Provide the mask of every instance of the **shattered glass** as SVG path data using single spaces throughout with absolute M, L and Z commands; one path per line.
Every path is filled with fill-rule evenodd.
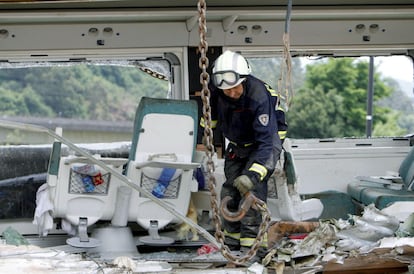
M 75 65 L 79 65 L 80 63 L 85 64 L 100 66 L 111 66 L 132 67 L 136 67 L 147 73 L 151 75 L 158 75 L 153 77 L 165 80 L 169 80 L 171 78 L 170 63 L 166 60 L 159 59 L 135 60 L 85 60 L 79 59 L 81 60 L 62 62 L 64 61 L 53 61 L 31 62 L 0 62 L 0 69 L 16 69 L 20 68 L 43 67 L 67 67 Z

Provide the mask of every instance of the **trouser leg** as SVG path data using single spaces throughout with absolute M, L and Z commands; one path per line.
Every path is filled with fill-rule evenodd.
M 249 247 L 253 245 L 255 239 L 259 231 L 262 220 L 261 212 L 254 209 L 250 208 L 247 212 L 244 218 L 241 220 L 240 241 L 241 246 Z M 268 178 L 265 178 L 263 181 L 256 185 L 253 190 L 253 194 L 258 198 L 265 202 L 267 197 L 267 182 Z M 262 244 L 267 245 L 266 241 Z
M 224 168 L 226 179 L 222 187 L 220 196 L 222 201 L 223 197 L 229 196 L 233 198 L 228 202 L 227 207 L 229 211 L 234 212 L 238 211 L 241 198 L 239 191 L 233 186 L 234 179 L 240 175 L 244 167 L 244 163 L 234 159 L 226 159 Z M 240 241 L 239 243 L 240 235 L 240 231 L 241 221 L 231 222 L 226 220 L 222 217 L 222 223 L 224 231 L 226 244 L 230 246 L 231 249 L 239 249 Z

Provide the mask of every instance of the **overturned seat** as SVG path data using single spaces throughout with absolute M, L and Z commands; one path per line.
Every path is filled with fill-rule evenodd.
M 50 201 L 49 208 L 51 212 L 51 216 L 54 220 L 61 219 L 62 228 L 69 233 L 76 236 L 67 240 L 68 244 L 78 247 L 96 247 L 101 244 L 99 240 L 89 237 L 87 229 L 98 221 L 109 221 L 116 220 L 117 204 L 124 201 L 124 197 L 120 197 L 120 194 L 125 193 L 125 187 L 122 182 L 85 157 L 79 157 L 74 155 L 62 156 L 59 142 L 55 142 L 52 148 L 47 177 L 47 186 L 46 190 L 49 198 L 46 202 Z M 116 158 L 101 158 L 100 155 L 94 155 L 95 159 L 99 160 L 120 172 L 128 159 Z M 129 209 L 126 205 L 124 209 L 118 208 L 120 211 Z M 126 226 L 126 222 L 124 222 L 121 226 Z M 39 210 L 39 206 L 35 210 Z
M 151 193 L 182 214 L 186 215 L 190 202 L 191 192 L 198 191 L 198 183 L 193 177 L 193 170 L 201 165 L 193 162 L 196 147 L 198 110 L 196 102 L 187 100 L 174 100 L 149 98 L 143 97 L 137 109 L 134 125 L 134 131 L 132 144 L 126 171 L 126 176 L 141 187 Z M 178 223 L 179 221 L 176 217 L 158 204 L 147 198 L 141 193 L 134 191 L 131 197 L 131 204 L 129 212 L 129 220 L 137 222 L 142 227 L 148 230 L 149 236 L 140 237 L 140 241 L 145 244 L 154 245 L 171 243 L 175 239 L 167 237 L 162 237 L 158 234 L 158 230 L 171 223 Z
M 276 221 L 282 220 L 287 221 L 302 221 L 316 219 L 322 214 L 324 208 L 322 203 L 319 199 L 315 198 L 306 199 L 302 200 L 297 190 L 297 186 L 298 180 L 295 169 L 295 164 L 290 141 L 288 138 L 284 141 L 283 150 L 280 160 L 273 175 L 269 178 L 268 185 L 268 195 L 267 204 L 272 214 L 272 219 Z
M 377 209 L 382 209 L 396 202 L 414 202 L 414 146 L 401 163 L 397 174 L 386 174 L 385 171 L 383 176 L 361 176 L 357 177 L 357 181 L 352 182 L 348 184 L 347 189 L 348 194 L 352 197 L 353 201 L 361 208 L 370 204 L 374 204 Z

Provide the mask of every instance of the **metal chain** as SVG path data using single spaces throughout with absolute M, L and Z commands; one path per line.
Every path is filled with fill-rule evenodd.
M 222 225 L 220 217 L 217 196 L 215 189 L 216 181 L 214 174 L 215 169 L 213 159 L 214 152 L 213 137 L 210 101 L 210 91 L 208 87 L 209 80 L 210 77 L 207 71 L 209 65 L 209 61 L 207 56 L 208 44 L 206 40 L 207 27 L 206 24 L 206 2 L 203 0 L 198 0 L 199 24 L 200 43 L 198 48 L 200 53 L 199 66 L 201 70 L 200 78 L 200 82 L 202 86 L 201 95 L 203 106 L 202 110 L 204 121 L 204 144 L 206 148 L 208 179 L 208 187 L 211 194 L 210 197 L 210 202 L 213 212 L 213 220 L 215 224 L 215 236 L 217 240 L 221 245 L 221 251 L 224 257 L 234 264 L 242 265 L 251 259 L 255 255 L 261 244 L 270 222 L 270 213 L 264 202 L 255 204 L 256 210 L 260 211 L 262 215 L 262 222 L 257 236 L 250 250 L 246 255 L 241 257 L 233 255 L 230 249 L 224 244 L 225 236 L 221 229 Z
M 209 79 L 209 75 L 207 71 L 209 61 L 206 55 L 208 48 L 208 44 L 206 40 L 206 34 L 207 30 L 206 23 L 206 4 L 204 0 L 199 0 L 198 4 L 199 20 L 199 28 L 200 40 L 199 51 L 200 53 L 199 66 L 201 70 L 200 78 L 200 82 L 202 86 L 201 95 L 203 106 L 202 110 L 204 121 L 204 144 L 206 148 L 208 180 L 208 187 L 211 194 L 210 197 L 210 202 L 213 212 L 213 219 L 216 229 L 215 236 L 217 240 L 221 245 L 221 247 L 225 246 L 224 241 L 224 234 L 221 230 L 221 220 L 219 217 L 219 208 L 217 200 L 217 195 L 215 190 L 216 182 L 214 174 L 215 168 L 213 158 L 214 153 L 213 136 L 210 102 L 210 91 L 208 87 Z
M 168 77 L 156 71 L 146 67 L 139 67 L 140 70 L 150 75 L 155 78 L 166 81 L 168 81 Z

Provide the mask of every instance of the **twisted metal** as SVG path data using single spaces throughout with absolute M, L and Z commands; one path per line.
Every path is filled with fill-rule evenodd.
M 243 265 L 251 259 L 257 252 L 263 240 L 265 233 L 267 232 L 270 221 L 270 213 L 263 201 L 256 202 L 252 207 L 260 211 L 262 216 L 262 222 L 257 236 L 251 248 L 247 254 L 243 256 L 239 256 L 232 254 L 231 250 L 225 244 L 225 236 L 221 228 L 223 226 L 220 218 L 217 194 L 215 190 L 216 182 L 214 174 L 215 169 L 213 159 L 214 151 L 213 136 L 210 101 L 210 91 L 208 87 L 210 77 L 207 71 L 209 64 L 209 60 L 207 56 L 208 44 L 206 38 L 207 29 L 206 20 L 206 1 L 202 0 L 198 1 L 200 43 L 198 48 L 200 53 L 199 66 L 201 70 L 200 79 L 200 84 L 202 85 L 201 96 L 203 104 L 202 111 L 205 125 L 204 126 L 204 144 L 206 148 L 208 180 L 208 187 L 211 194 L 210 197 L 210 202 L 213 212 L 213 216 L 212 216 L 215 226 L 215 237 L 221 246 L 220 249 L 223 256 L 231 262 L 238 265 Z
M 285 111 L 287 112 L 290 106 L 292 99 L 294 95 L 294 90 L 292 80 L 292 60 L 290 50 L 290 27 L 292 4 L 292 0 L 289 0 L 286 13 L 285 24 L 285 29 L 283 35 L 283 57 L 281 63 L 280 76 L 278 80 L 278 91 L 283 94 L 285 99 L 284 106 Z M 279 94 L 278 99 L 282 96 Z

